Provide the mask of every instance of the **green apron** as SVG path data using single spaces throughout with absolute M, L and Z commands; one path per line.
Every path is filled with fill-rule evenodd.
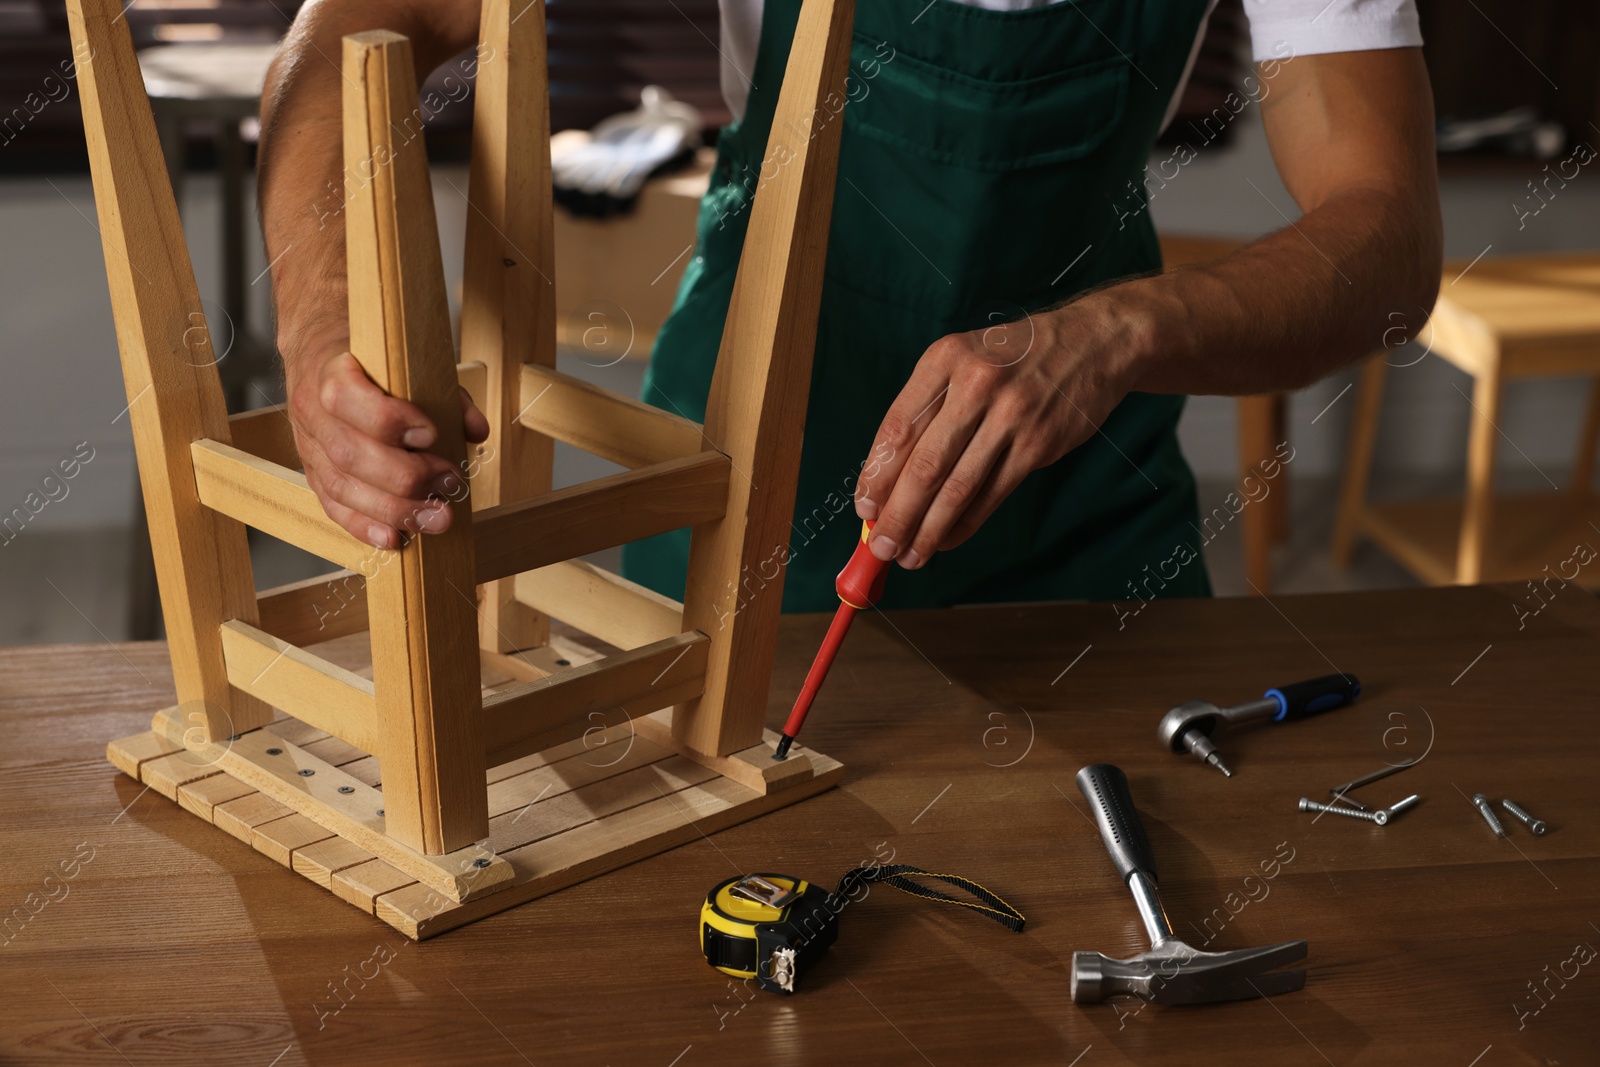
M 996 12 L 943 0 L 857 0 L 849 87 L 783 607 L 788 612 L 835 608 L 834 578 L 860 537 L 852 493 L 880 422 L 928 345 L 945 335 L 1021 318 L 1100 282 L 1160 267 L 1159 247 L 1143 197 L 1142 171 L 1208 5 L 1206 0 L 1072 0 L 1025 11 Z M 892 571 L 881 606 L 899 608 L 1048 599 L 1121 599 L 1210 594 L 1199 546 L 1194 480 L 1174 436 L 1184 397 L 1133 394 L 1119 405 L 1096 435 L 1055 464 L 1032 473 L 970 540 L 913 571 Z M 719 138 L 717 166 L 700 210 L 697 250 L 656 344 L 643 390 L 646 402 L 700 421 L 801 0 L 767 0 L 747 112 Z M 681 530 L 627 546 L 622 559 L 625 576 L 678 599 L 683 595 L 690 531 Z

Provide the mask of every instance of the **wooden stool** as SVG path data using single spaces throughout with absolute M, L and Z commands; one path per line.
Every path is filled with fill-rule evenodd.
M 1286 541 L 1288 530 L 1288 476 L 1280 470 L 1278 479 L 1267 479 L 1262 469 L 1270 462 L 1278 470 L 1276 449 L 1287 440 L 1287 395 L 1280 393 L 1237 397 L 1236 406 L 1240 482 L 1253 475 L 1270 486 L 1269 494 L 1241 512 L 1240 519 L 1247 578 L 1255 595 L 1270 595 L 1272 588 L 1271 548 Z M 1165 269 L 1220 259 L 1248 243 L 1237 238 L 1164 233 L 1159 236 Z
M 179 702 L 155 715 L 154 730 L 108 746 L 115 765 L 417 939 L 484 916 L 823 790 L 843 768 L 817 752 L 775 764 L 764 724 L 783 581 L 765 569 L 788 542 L 840 132 L 823 100 L 844 89 L 853 11 L 851 0 L 805 0 L 773 131 L 786 160 L 756 197 L 703 427 L 556 372 L 544 8 L 485 0 L 479 61 L 460 367 L 455 362 L 409 42 L 384 30 L 345 38 L 343 59 L 350 347 L 375 383 L 418 404 L 440 428 L 436 450 L 471 478 L 449 533 L 414 537 L 401 551 L 374 551 L 328 520 L 302 473 L 288 421 L 277 407 L 228 417 L 164 163 L 119 0 L 68 0 L 79 79 L 109 283 Z M 686 525 L 694 529 L 685 604 L 679 605 L 573 558 Z M 257 595 L 251 576 L 246 525 L 329 559 L 345 572 Z M 550 492 L 552 440 L 568 441 L 631 469 L 596 482 Z M 583 664 L 548 649 L 550 616 L 623 651 Z M 371 630 L 371 680 L 301 646 Z M 459 379 L 480 399 L 494 432 L 469 462 L 456 393 Z M 625 756 L 591 763 L 591 714 L 620 707 L 630 721 L 602 732 Z M 524 680 L 483 698 L 479 659 Z
M 1595 542 L 1600 513 L 1591 485 L 1600 420 L 1600 255 L 1569 253 L 1446 264 L 1444 286 L 1426 330 L 1411 344 L 1441 357 L 1474 378 L 1466 490 L 1462 499 L 1370 503 L 1367 490 L 1389 357 L 1412 351 L 1410 347 L 1372 358 L 1362 369 L 1332 551 L 1336 565 L 1348 565 L 1357 536 L 1367 537 L 1423 581 L 1435 585 L 1517 580 L 1557 572 L 1581 542 Z M 1495 457 L 1504 382 L 1575 375 L 1594 375 L 1574 465 L 1574 483 L 1567 492 L 1495 496 Z M 1577 583 L 1600 589 L 1600 567 L 1579 571 Z

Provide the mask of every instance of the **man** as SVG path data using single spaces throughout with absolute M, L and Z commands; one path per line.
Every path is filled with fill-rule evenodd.
M 1412 0 L 1246 0 L 1258 67 L 1221 118 L 1258 103 L 1280 173 L 1303 217 L 1220 261 L 1161 274 L 1147 190 L 1176 177 L 1183 155 L 1147 172 L 1151 149 L 1192 66 L 1211 0 L 858 0 L 851 75 L 785 597 L 789 611 L 831 607 L 833 577 L 859 535 L 845 508 L 875 522 L 871 551 L 901 564 L 884 603 L 908 607 L 1025 599 L 1207 594 L 1193 482 L 1174 432 L 1185 394 L 1248 394 L 1299 388 L 1423 325 L 1438 290 L 1441 245 L 1430 97 Z M 339 37 L 379 26 L 410 36 L 421 75 L 474 43 L 479 5 L 471 0 L 314 0 L 303 8 L 271 73 L 263 108 L 260 190 L 292 415 L 308 478 L 331 518 L 380 548 L 448 526 L 449 464 L 425 452 L 435 433 L 418 409 L 380 393 L 347 352 L 342 222 L 312 206 L 324 189 L 341 187 Z M 724 90 L 739 121 L 723 132 L 694 257 L 651 359 L 646 400 L 700 418 L 801 0 L 723 0 Z M 680 532 L 628 547 L 624 569 L 637 580 L 681 596 L 688 535 Z M 466 400 L 469 437 L 487 428 Z

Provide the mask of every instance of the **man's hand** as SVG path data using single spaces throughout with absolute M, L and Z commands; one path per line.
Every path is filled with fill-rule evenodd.
M 427 451 L 437 439 L 436 428 L 417 406 L 389 395 L 371 381 L 348 349 L 348 337 L 330 341 L 320 362 L 314 357 L 289 364 L 289 412 L 306 477 L 330 517 L 353 536 L 380 549 L 397 549 L 409 533 L 442 533 L 453 519 L 448 500 L 461 498 L 466 473 Z M 467 441 L 480 442 L 488 436 L 488 422 L 464 389 L 460 391 Z
M 941 338 L 925 352 L 879 429 L 872 455 L 880 458 L 863 469 L 855 498 L 859 517 L 875 521 L 870 549 L 881 560 L 897 559 L 909 570 L 922 566 L 935 552 L 952 548 L 969 538 L 1030 471 L 1052 464 L 1090 437 L 1127 392 L 1124 355 L 1131 347 L 1127 322 L 1105 314 L 1105 304 L 1092 296 L 1068 306 L 988 328 Z
M 1004 327 L 945 337 L 926 350 L 878 432 L 855 497 L 859 517 L 877 520 L 870 545 L 875 556 L 913 569 L 968 538 L 1030 471 L 1053 462 L 1090 436 L 1128 392 L 1246 395 L 1297 389 L 1423 328 L 1439 287 L 1442 246 L 1430 89 L 1419 49 L 1394 49 L 1295 57 L 1258 65 L 1251 96 L 1260 106 L 1273 155 L 1284 184 L 1304 214 L 1298 221 L 1222 259 L 1109 286 L 1071 304 Z M 1266 196 L 1241 179 L 1240 197 Z
M 443 531 L 452 521 L 446 497 L 461 498 L 463 473 L 427 451 L 437 438 L 436 429 L 415 405 L 388 396 L 369 380 L 349 351 L 344 229 L 349 180 L 343 169 L 341 100 L 344 86 L 339 65 L 344 35 L 381 27 L 411 39 L 418 81 L 478 39 L 478 0 L 309 0 L 301 8 L 271 68 L 263 94 L 258 174 L 264 239 L 272 271 L 278 346 L 283 357 L 291 420 L 308 481 L 331 518 L 361 541 L 392 550 L 407 533 Z M 480 442 L 488 434 L 487 422 L 462 392 L 466 439 Z

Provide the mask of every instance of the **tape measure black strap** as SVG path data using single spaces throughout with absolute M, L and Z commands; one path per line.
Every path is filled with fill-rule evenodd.
M 959 905 L 985 915 L 1014 932 L 1022 933 L 1026 921 L 1022 913 L 991 891 L 971 880 L 960 876 L 930 872 L 910 865 L 895 865 L 859 867 L 850 871 L 842 878 L 835 896 L 844 900 L 862 883 L 881 882 L 908 894 L 926 899 Z M 976 899 L 977 903 L 952 896 L 913 881 L 913 877 L 939 881 L 963 891 Z

